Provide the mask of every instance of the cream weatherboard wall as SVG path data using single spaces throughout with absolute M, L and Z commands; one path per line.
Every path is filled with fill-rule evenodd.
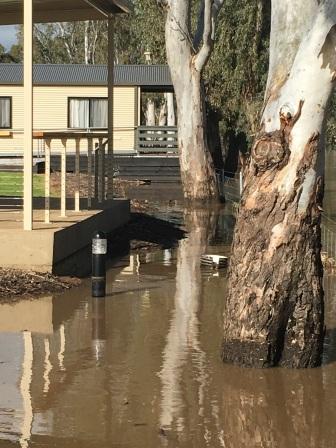
M 98 86 L 34 86 L 34 111 L 33 118 L 35 131 L 52 131 L 57 130 L 64 131 L 68 129 L 68 97 L 75 97 L 107 97 L 107 88 Z M 135 129 L 138 124 L 138 88 L 131 86 L 115 86 L 114 91 L 114 151 L 130 151 L 135 149 Z M 0 154 L 14 154 L 21 153 L 23 148 L 23 86 L 10 86 L 0 85 L 0 96 L 12 97 L 12 129 L 0 130 Z M 61 149 L 61 142 L 56 140 L 52 142 L 52 150 L 57 151 Z M 34 148 L 36 152 L 44 147 L 40 141 L 34 140 Z M 69 151 L 74 150 L 75 145 L 73 141 L 69 141 L 67 147 Z M 81 140 L 81 150 L 87 150 L 87 141 Z M 7 130 L 11 135 L 7 136 Z

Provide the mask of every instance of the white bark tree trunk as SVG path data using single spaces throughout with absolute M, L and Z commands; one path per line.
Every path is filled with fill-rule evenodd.
M 161 105 L 160 108 L 158 123 L 159 126 L 166 126 L 167 122 L 167 104 L 165 100 Z
M 148 99 L 147 101 L 146 108 L 145 116 L 146 122 L 146 126 L 155 126 L 155 104 L 153 100 L 152 99 Z
M 294 367 L 314 366 L 320 364 L 323 338 L 323 309 L 322 268 L 320 254 L 320 226 L 324 179 L 324 134 L 325 112 L 334 84 L 336 69 L 336 3 L 332 0 L 318 2 L 314 0 L 273 0 L 269 75 L 261 126 L 253 146 L 244 174 L 244 190 L 236 226 L 230 272 L 230 290 L 224 320 L 224 337 L 223 360 L 248 365 L 265 367 L 279 364 Z
M 89 64 L 90 59 L 89 50 L 89 21 L 85 21 L 84 26 L 84 60 L 86 65 Z
M 170 0 L 158 0 L 159 4 L 166 10 L 166 46 L 167 58 L 170 69 L 176 97 L 178 121 L 178 137 L 181 174 L 184 196 L 188 200 L 206 200 L 218 198 L 215 169 L 209 150 L 206 134 L 206 124 L 205 105 L 201 74 L 210 56 L 213 47 L 215 24 L 218 12 L 223 2 L 222 0 L 205 0 L 201 8 L 199 24 L 194 41 L 191 35 L 191 8 L 190 1 Z
M 73 63 L 73 59 L 72 46 L 70 46 L 67 40 L 67 37 L 65 29 L 64 23 L 60 22 L 57 22 L 58 27 L 60 32 L 60 35 L 62 38 L 67 52 L 69 60 L 69 63 Z
M 176 124 L 175 112 L 174 103 L 174 93 L 172 92 L 166 92 L 165 95 L 167 106 L 167 125 L 170 126 L 175 126 Z

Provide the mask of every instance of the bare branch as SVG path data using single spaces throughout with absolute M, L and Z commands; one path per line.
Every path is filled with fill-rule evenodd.
M 72 63 L 73 61 L 73 57 L 71 49 L 67 41 L 66 33 L 65 31 L 64 24 L 60 22 L 57 22 L 58 27 L 66 49 L 69 58 L 69 62 Z
M 211 54 L 213 47 L 215 35 L 215 27 L 220 9 L 223 5 L 224 0 L 206 0 L 204 1 L 203 38 L 203 44 L 195 58 L 194 65 L 197 71 L 202 71 Z

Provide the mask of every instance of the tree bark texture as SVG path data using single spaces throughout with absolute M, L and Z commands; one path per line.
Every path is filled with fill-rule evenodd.
M 194 41 L 198 41 L 196 49 L 191 34 L 191 8 L 190 1 L 170 0 L 158 1 L 166 9 L 166 47 L 167 57 L 176 96 L 177 108 L 178 140 L 182 184 L 185 200 L 210 200 L 218 198 L 215 167 L 209 150 L 206 131 L 206 119 L 204 93 L 202 83 L 202 71 L 212 51 L 214 36 L 214 25 L 217 14 L 222 2 L 206 0 L 200 13 L 203 17 L 200 21 L 200 28 Z
M 244 189 L 235 230 L 230 270 L 230 288 L 224 318 L 224 329 L 223 360 L 249 366 L 268 367 L 279 365 L 294 367 L 312 367 L 320 365 L 324 332 L 324 304 L 323 300 L 320 226 L 324 179 L 324 146 L 323 137 L 326 107 L 333 88 L 336 66 L 336 7 L 332 1 L 321 2 L 297 0 L 295 11 L 292 1 L 274 0 L 272 4 L 272 22 L 269 77 L 261 126 L 244 171 Z

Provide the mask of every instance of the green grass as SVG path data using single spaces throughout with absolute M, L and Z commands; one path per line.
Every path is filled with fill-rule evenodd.
M 0 196 L 12 196 L 23 197 L 23 173 L 13 172 L 0 172 Z M 33 197 L 44 197 L 44 174 L 33 174 Z

